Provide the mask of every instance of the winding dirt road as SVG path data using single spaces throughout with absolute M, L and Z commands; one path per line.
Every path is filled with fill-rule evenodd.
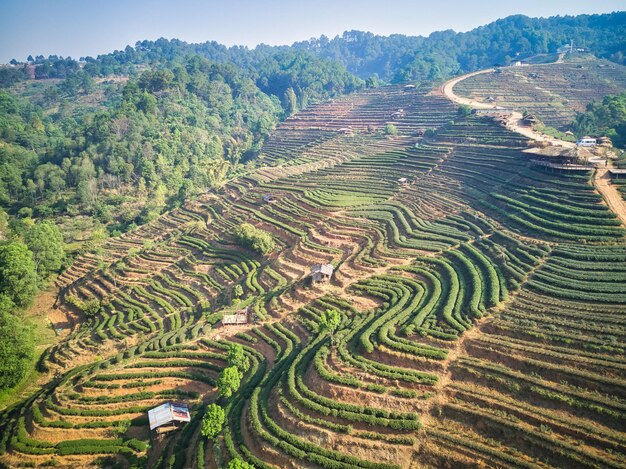
M 594 184 L 596 188 L 603 196 L 608 206 L 617 216 L 621 221 L 626 228 L 626 203 L 614 184 L 611 184 L 610 179 L 610 175 L 607 168 L 597 168 L 594 179 Z
M 608 206 L 620 220 L 623 226 L 626 227 L 626 203 L 614 185 L 610 183 L 610 175 L 607 168 L 597 168 L 593 179 L 593 183 L 596 189 L 603 197 Z M 512 110 L 506 119 L 506 127 L 530 139 L 538 141 L 547 142 L 554 146 L 558 146 L 566 148 L 575 148 L 575 144 L 571 142 L 567 142 L 541 133 L 536 131 L 530 126 L 524 125 L 522 121 L 522 114 L 518 111 Z M 491 73 L 495 70 L 492 68 L 470 73 L 457 77 L 448 81 L 442 85 L 441 91 L 448 99 L 460 105 L 468 105 L 474 109 L 491 110 L 497 109 L 495 105 L 474 100 L 456 95 L 453 89 L 456 84 L 470 77 L 487 73 Z

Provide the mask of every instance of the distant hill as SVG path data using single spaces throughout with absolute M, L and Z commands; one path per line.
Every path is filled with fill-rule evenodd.
M 563 45 L 573 41 L 576 48 L 584 48 L 598 56 L 624 65 L 626 50 L 626 12 L 616 12 L 610 14 L 594 15 L 558 16 L 547 18 L 531 18 L 521 15 L 510 16 L 464 33 L 457 33 L 451 30 L 435 32 L 427 37 L 415 37 L 399 35 L 379 36 L 367 32 L 349 31 L 331 40 L 323 36 L 319 38 L 294 44 L 294 48 L 307 50 L 324 58 L 341 61 L 349 71 L 363 78 L 376 74 L 382 79 L 400 82 L 408 80 L 437 79 L 498 65 L 508 65 L 513 61 L 539 54 L 555 52 Z
M 626 67 L 608 61 L 587 56 L 559 64 L 518 66 L 502 68 L 493 73 L 475 75 L 464 80 L 454 87 L 459 95 L 498 105 L 504 107 L 527 111 L 539 117 L 545 124 L 560 130 L 568 130 L 577 113 L 583 112 L 588 104 L 594 101 L 601 101 L 604 96 L 619 93 L 626 89 Z
M 624 64 L 626 49 L 626 12 L 616 12 L 608 14 L 558 16 L 547 18 L 532 18 L 522 15 L 509 16 L 464 33 L 449 30 L 434 32 L 427 37 L 399 35 L 381 36 L 361 31 L 347 31 L 331 40 L 325 36 L 295 43 L 291 46 L 274 46 L 260 45 L 252 49 L 239 46 L 227 47 L 214 41 L 192 44 L 176 39 L 169 40 L 162 38 L 155 41 L 138 41 L 134 47 L 128 46 L 123 50 L 84 59 L 84 70 L 92 76 L 133 73 L 137 66 L 182 62 L 188 55 L 199 55 L 215 62 L 233 64 L 248 71 L 252 77 L 262 80 L 257 71 L 271 61 L 282 62 L 277 57 L 291 57 L 288 52 L 300 52 L 299 60 L 310 61 L 314 57 L 343 64 L 349 72 L 363 79 L 368 79 L 401 82 L 409 80 L 438 79 L 495 65 L 508 65 L 512 61 L 540 54 L 556 52 L 560 47 L 573 41 L 576 48 L 583 48 L 599 57 Z M 65 78 L 80 69 L 78 61 L 56 56 L 31 56 L 38 78 Z M 29 70 L 18 67 L 0 70 L 0 87 L 27 77 Z

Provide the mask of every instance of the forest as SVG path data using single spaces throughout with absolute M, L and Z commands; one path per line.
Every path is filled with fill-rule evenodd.
M 609 137 L 617 148 L 626 148 L 626 92 L 615 96 L 611 95 L 607 96 L 600 102 L 594 102 L 589 104 L 585 112 L 578 115 L 573 125 L 574 131 L 579 135 L 585 134 Z

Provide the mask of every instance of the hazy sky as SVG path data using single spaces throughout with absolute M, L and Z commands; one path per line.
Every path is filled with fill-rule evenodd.
M 583 13 L 602 13 L 626 9 L 626 0 L 483 0 L 391 0 L 228 0 L 0 0 L 0 64 L 13 58 L 24 60 L 28 55 L 93 56 L 119 49 L 143 39 L 176 38 L 190 42 L 214 40 L 227 45 L 286 44 L 324 34 L 331 37 L 351 29 L 364 30 L 383 35 L 398 33 L 410 35 L 427 35 L 434 31 L 445 29 L 465 31 L 505 16 L 518 13 L 533 16 L 571 15 Z

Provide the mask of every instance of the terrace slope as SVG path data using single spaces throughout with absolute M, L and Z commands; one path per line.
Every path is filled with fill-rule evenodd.
M 108 465 L 164 467 L 221 467 L 237 456 L 259 467 L 392 468 L 401 467 L 584 467 L 624 465 L 625 368 L 626 256 L 625 230 L 589 183 L 590 175 L 550 174 L 528 164 L 525 138 L 486 119 L 458 116 L 453 104 L 424 85 L 414 91 L 396 87 L 374 89 L 311 108 L 281 124 L 262 151 L 262 167 L 130 233 L 107 241 L 102 250 L 83 255 L 59 279 L 61 308 L 77 317 L 79 325 L 63 342 L 47 351 L 40 364 L 51 373 L 49 384 L 0 416 L 0 460 L 9 466 L 49 463 L 53 458 L 66 465 L 87 465 L 104 456 Z M 192 423 L 145 448 L 149 436 L 145 410 L 172 398 L 191 404 Z M 242 344 L 251 364 L 240 389 L 229 400 L 217 396 L 216 382 L 231 343 Z M 236 246 L 232 233 L 244 221 L 273 234 L 279 248 L 264 258 Z M 217 402 L 226 408 L 227 424 L 215 443 L 201 443 L 199 423 L 206 403 Z M 222 315 L 245 306 L 255 315 L 253 324 L 226 329 L 218 323 Z M 311 265 L 331 262 L 336 270 L 330 284 L 312 285 L 306 279 Z M 341 311 L 341 323 L 333 338 L 318 330 L 319 315 L 331 307 Z M 96 299 L 102 307 L 88 318 L 75 306 Z M 381 127 L 394 121 L 399 135 L 384 136 Z M 239 301 L 233 298 L 235 284 L 245 291 Z
M 457 83 L 454 92 L 461 97 L 492 106 L 498 106 L 518 110 L 525 110 L 537 116 L 547 125 L 564 131 L 574 119 L 577 112 L 583 112 L 587 104 L 595 100 L 599 101 L 606 95 L 618 94 L 626 88 L 626 67 L 610 62 L 589 57 L 557 63 L 505 67 L 486 73 L 476 73 Z

